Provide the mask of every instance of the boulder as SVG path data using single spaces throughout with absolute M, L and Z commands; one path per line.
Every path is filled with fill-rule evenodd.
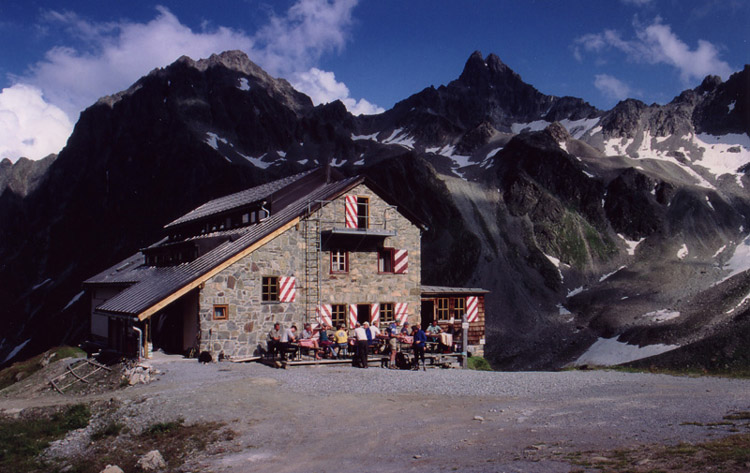
M 137 465 L 141 470 L 148 471 L 157 471 L 166 468 L 166 463 L 164 459 L 158 450 L 152 450 L 146 454 L 138 460 Z

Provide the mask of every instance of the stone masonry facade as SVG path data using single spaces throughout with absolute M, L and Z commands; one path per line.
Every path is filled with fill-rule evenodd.
M 221 352 L 228 357 L 242 357 L 257 354 L 266 347 L 266 337 L 276 321 L 286 328 L 295 323 L 300 331 L 305 322 L 315 323 L 314 314 L 306 313 L 305 258 L 307 247 L 304 232 L 304 222 L 301 222 L 205 282 L 199 295 L 200 351 L 209 350 L 217 357 Z M 348 273 L 330 273 L 330 249 L 325 244 L 317 254 L 320 285 L 320 304 L 361 304 L 406 303 L 408 308 L 408 321 L 413 324 L 420 321 L 421 261 L 420 229 L 366 186 L 361 184 L 345 194 L 369 198 L 369 228 L 395 230 L 397 235 L 376 240 L 379 247 L 408 250 L 408 270 L 405 274 L 379 273 L 377 251 L 373 249 L 373 239 L 368 237 L 368 245 L 345 244 L 348 254 Z M 262 302 L 262 278 L 267 276 L 296 277 L 296 293 L 294 302 Z M 345 195 L 327 203 L 311 217 L 320 221 L 321 231 L 345 227 Z M 228 312 L 226 320 L 214 320 L 214 305 L 227 305 Z M 360 236 L 345 237 L 355 239 Z

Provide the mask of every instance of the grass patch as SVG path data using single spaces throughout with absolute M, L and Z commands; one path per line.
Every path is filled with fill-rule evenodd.
M 88 405 L 77 404 L 50 415 L 35 415 L 31 418 L 26 418 L 0 421 L 0 471 L 9 472 L 21 472 L 34 470 L 41 467 L 37 461 L 37 456 L 53 441 L 64 437 L 67 432 L 87 426 L 91 415 Z
M 0 390 L 5 388 L 35 373 L 44 367 L 43 360 L 54 361 L 74 357 L 85 357 L 86 353 L 77 347 L 63 346 L 54 348 L 26 360 L 18 362 L 0 371 Z
M 603 473 L 617 473 L 621 472 L 640 473 L 650 473 L 679 471 L 683 473 L 702 473 L 706 471 L 727 472 L 745 471 L 746 466 L 750 461 L 750 434 L 736 434 L 720 439 L 694 444 L 682 443 L 674 446 L 646 445 L 637 448 L 602 452 L 574 452 L 564 457 L 574 465 L 595 469 Z
M 750 412 L 746 411 L 741 411 L 737 412 L 731 412 L 723 417 L 723 419 L 728 420 L 750 420 Z
M 123 431 L 124 427 L 123 425 L 115 421 L 111 421 L 106 424 L 92 433 L 90 437 L 93 441 L 97 441 L 103 439 L 107 437 L 116 437 Z
M 467 366 L 469 369 L 483 371 L 493 371 L 493 370 L 489 363 L 485 358 L 477 356 L 472 356 L 467 358 Z
M 184 425 L 184 419 L 178 419 L 177 421 L 163 422 L 154 424 L 150 426 L 146 429 L 142 435 L 147 436 L 157 436 L 167 434 L 174 432 Z

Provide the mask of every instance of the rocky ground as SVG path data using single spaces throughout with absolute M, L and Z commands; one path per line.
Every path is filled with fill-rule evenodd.
M 487 372 L 433 369 L 421 372 L 384 370 L 373 366 L 367 371 L 344 366 L 301 367 L 279 370 L 256 364 L 218 363 L 203 365 L 196 361 L 158 354 L 150 363 L 162 373 L 151 383 L 74 396 L 39 390 L 32 398 L 20 391 L 3 393 L 0 408 L 7 415 L 16 415 L 26 409 L 85 401 L 100 406 L 88 429 L 74 431 L 48 449 L 47 456 L 64 462 L 93 456 L 90 434 L 112 418 L 136 433 L 156 424 L 184 419 L 185 425 L 196 424 L 231 433 L 213 437 L 210 447 L 190 454 L 183 465 L 169 465 L 169 471 L 255 472 L 396 471 L 495 471 L 509 472 L 648 471 L 675 468 L 680 471 L 705 471 L 712 462 L 727 471 L 750 471 L 750 463 L 740 457 L 697 463 L 689 456 L 664 453 L 699 443 L 737 438 L 747 452 L 750 409 L 750 380 L 623 373 L 606 371 L 526 372 Z

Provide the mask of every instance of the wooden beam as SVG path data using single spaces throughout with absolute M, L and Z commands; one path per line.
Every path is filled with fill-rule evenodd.
M 262 238 L 243 250 L 187 284 L 178 289 L 137 315 L 138 319 L 142 321 L 146 319 L 189 292 L 220 272 L 248 255 L 286 231 L 293 227 L 300 221 L 300 217 L 297 217 L 292 220 L 281 227 Z

